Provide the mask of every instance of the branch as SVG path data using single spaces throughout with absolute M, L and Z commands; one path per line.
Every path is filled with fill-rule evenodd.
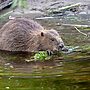
M 78 28 L 74 26 L 75 29 L 80 33 L 86 36 L 89 36 L 85 33 L 81 32 Z

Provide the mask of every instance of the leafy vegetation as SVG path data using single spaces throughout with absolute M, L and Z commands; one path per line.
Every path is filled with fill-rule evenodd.
M 12 8 L 16 8 L 17 7 L 22 8 L 26 8 L 28 3 L 27 4 L 27 0 L 13 0 Z
M 40 51 L 34 55 L 34 59 L 37 60 L 43 61 L 49 59 L 50 59 L 50 57 L 47 53 L 46 51 Z

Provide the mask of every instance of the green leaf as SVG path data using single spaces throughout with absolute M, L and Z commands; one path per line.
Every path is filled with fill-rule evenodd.
M 44 61 L 42 60 L 51 59 L 47 57 L 49 56 L 48 55 L 46 51 L 40 51 L 34 55 L 34 59 L 37 60 Z

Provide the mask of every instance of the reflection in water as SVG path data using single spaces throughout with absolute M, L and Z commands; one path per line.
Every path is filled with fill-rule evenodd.
M 78 52 L 74 53 L 55 56 L 50 59 L 52 60 L 43 61 L 45 62 L 35 61 L 30 61 L 32 55 L 33 57 L 34 53 L 20 52 L 14 52 L 0 51 L 0 90 L 8 90 L 6 89 L 13 90 L 90 90 L 90 47 L 89 47 L 89 51 L 83 52 Z M 73 27 L 69 27 L 58 25 L 62 22 L 66 22 L 60 19 L 62 18 L 60 17 L 58 18 L 48 20 L 39 21 L 41 20 L 37 21 L 41 23 L 41 24 L 49 29 L 53 28 L 57 30 L 59 30 L 58 31 L 62 37 L 66 45 L 71 46 L 85 46 L 85 45 L 89 46 L 90 43 L 90 36 L 88 37 L 86 37 L 77 32 Z M 90 27 L 88 30 L 82 31 L 90 35 Z M 81 23 L 83 22 L 79 22 L 79 24 Z M 78 23 L 77 20 L 76 22 Z M 2 23 L 1 21 L 0 23 Z
M 29 61 L 34 54 L 35 53 L 19 52 L 14 52 L 0 51 L 0 90 L 8 90 L 6 89 L 13 90 L 50 90 L 90 90 L 90 86 L 89 88 L 90 83 L 90 49 L 88 49 L 89 51 L 81 52 L 77 52 L 69 54 L 63 54 L 65 55 L 60 54 L 56 55 L 49 60 L 43 62 L 37 61 Z M 70 29 L 72 31 L 68 31 L 63 29 L 64 30 L 60 32 L 65 32 L 62 34 L 60 33 L 62 37 L 64 34 L 64 38 L 63 38 L 65 42 L 67 41 L 66 45 L 71 45 L 78 46 L 78 45 L 82 46 L 87 44 L 88 47 L 89 45 L 90 39 L 89 39 L 90 37 L 85 38 L 81 39 L 80 38 L 83 37 L 84 36 L 80 36 L 81 35 L 80 34 L 76 34 Z M 57 27 L 57 30 L 61 29 Z M 75 36 L 77 35 L 77 37 Z M 72 34 L 73 33 L 75 34 Z
M 24 90 L 28 89 L 26 90 L 90 90 L 89 84 L 90 86 L 90 49 L 88 49 L 89 51 L 81 52 L 76 52 L 69 54 L 61 54 L 55 55 L 49 60 L 43 62 L 37 61 L 30 61 L 30 60 L 34 54 L 35 53 L 19 52 L 14 52 L 0 51 L 0 90 L 8 90 L 6 89 L 13 90 L 20 90 L 20 89 Z M 59 31 L 62 37 L 66 43 L 67 45 L 82 46 L 87 44 L 88 47 L 89 45 L 90 39 L 89 39 L 90 37 L 84 37 L 70 29 L 61 29 L 61 31 Z M 61 28 L 57 26 L 57 28 L 55 27 L 58 31 Z M 84 39 L 81 39 L 82 38 Z
M 90 57 L 85 59 L 86 58 L 82 59 L 84 58 L 73 60 L 70 56 L 68 59 L 64 58 L 63 58 L 62 54 L 61 57 L 54 56 L 53 59 L 42 62 L 38 61 L 34 61 L 26 62 L 25 59 L 30 59 L 30 57 L 34 55 L 34 54 L 23 52 L 15 53 L 17 52 L 11 52 L 1 51 L 0 54 L 0 86 L 1 90 L 9 89 L 10 90 L 20 90 L 20 89 L 24 90 L 28 89 L 26 90 L 89 90 L 90 80 L 89 72 L 90 68 Z M 17 62 L 18 61 L 20 62 Z

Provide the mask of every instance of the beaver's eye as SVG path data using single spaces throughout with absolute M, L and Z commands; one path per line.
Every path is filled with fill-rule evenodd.
M 55 41 L 55 39 L 53 38 L 50 39 L 53 41 Z

